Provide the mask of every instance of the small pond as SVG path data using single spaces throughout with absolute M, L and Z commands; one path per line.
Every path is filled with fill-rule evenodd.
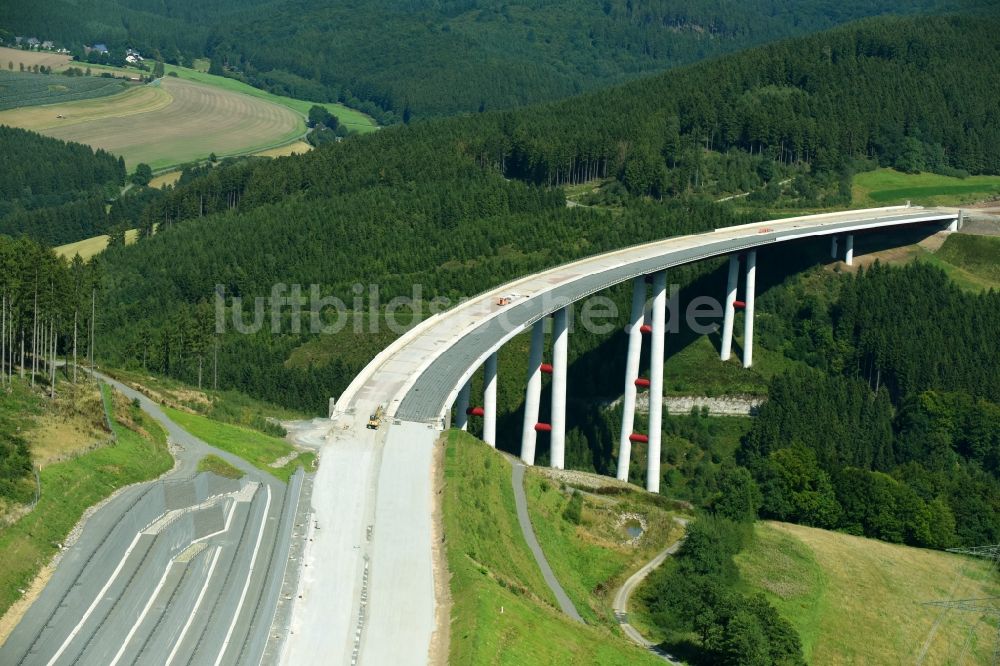
M 634 539 L 640 537 L 643 533 L 642 524 L 635 520 L 628 520 L 624 526 L 624 530 L 630 539 Z

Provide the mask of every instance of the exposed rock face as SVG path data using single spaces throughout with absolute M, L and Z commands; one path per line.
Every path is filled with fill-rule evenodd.
M 711 416 L 754 416 L 765 400 L 764 396 L 740 395 L 717 397 L 695 396 L 665 396 L 663 403 L 669 413 L 675 415 L 687 414 L 694 408 L 700 409 L 707 407 Z M 639 413 L 648 413 L 649 405 L 649 392 L 644 392 L 637 395 L 636 408 Z M 613 402 L 610 406 L 619 404 L 621 397 Z

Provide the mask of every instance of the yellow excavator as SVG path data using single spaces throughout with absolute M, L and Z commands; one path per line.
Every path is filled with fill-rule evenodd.
M 380 404 L 375 411 L 375 412 L 370 415 L 366 428 L 376 430 L 380 427 L 384 412 L 384 407 Z

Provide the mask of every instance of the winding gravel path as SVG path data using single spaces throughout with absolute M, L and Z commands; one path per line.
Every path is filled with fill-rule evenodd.
M 615 596 L 613 610 L 622 630 L 632 641 L 656 654 L 669 663 L 682 666 L 681 662 L 674 660 L 672 656 L 653 642 L 648 640 L 634 627 L 628 623 L 627 608 L 628 600 L 632 593 L 645 578 L 665 561 L 667 557 L 677 552 L 683 542 L 683 537 L 663 550 L 626 580 Z M 674 517 L 675 521 L 685 527 L 689 521 L 684 518 Z
M 556 578 L 535 536 L 528 512 L 526 496 L 524 490 L 524 479 L 525 465 L 519 460 L 511 458 L 512 468 L 512 482 L 518 519 L 524 537 L 542 573 L 544 579 L 554 594 L 563 612 L 570 617 L 580 623 L 584 622 L 570 599 Z

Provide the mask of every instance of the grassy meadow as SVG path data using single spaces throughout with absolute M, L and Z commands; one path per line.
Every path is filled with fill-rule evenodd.
M 756 525 L 752 544 L 735 558 L 748 592 L 761 590 L 800 633 L 807 661 L 816 664 L 918 664 L 923 651 L 925 664 L 989 663 L 997 628 L 995 618 L 923 605 L 926 601 L 1000 596 L 1000 584 L 986 561 L 935 551 L 913 548 L 807 527 L 783 523 L 761 522 Z
M 448 663 L 475 665 L 484 664 L 527 666 L 555 664 L 638 665 L 663 663 L 658 658 L 632 645 L 611 630 L 600 626 L 581 626 L 563 615 L 558 609 L 521 534 L 515 511 L 510 464 L 499 453 L 466 433 L 452 431 L 447 434 L 444 464 L 443 514 L 452 601 L 452 615 Z
M 572 500 L 573 489 L 551 479 L 542 471 L 531 469 L 524 479 L 530 515 L 540 544 L 557 578 L 581 615 L 589 623 L 616 624 L 611 609 L 614 593 L 627 577 L 673 541 L 680 537 L 682 530 L 673 520 L 661 499 L 637 489 L 614 495 L 587 494 L 582 496 L 582 507 L 579 524 L 568 517 L 567 510 Z M 624 513 L 634 513 L 645 516 L 649 529 L 635 546 L 627 544 L 629 537 L 619 519 Z
M 170 98 L 168 103 L 126 116 L 117 108 L 110 108 L 102 116 L 63 127 L 50 127 L 39 130 L 50 136 L 87 144 L 122 156 L 130 169 L 143 162 L 158 170 L 206 158 L 210 152 L 222 157 L 247 154 L 283 145 L 303 135 L 306 128 L 302 118 L 285 107 L 252 97 L 210 86 L 177 79 L 166 78 L 155 84 L 144 86 L 139 90 L 161 90 Z M 71 118 L 73 112 L 68 108 L 66 115 Z
M 198 472 L 210 472 L 225 478 L 235 479 L 239 479 L 245 476 L 243 472 L 218 456 L 210 454 L 202 458 L 197 465 Z
M 285 440 L 270 436 L 256 430 L 228 424 L 165 406 L 164 411 L 173 421 L 192 434 L 213 446 L 244 459 L 259 469 L 271 474 L 283 481 L 287 481 L 301 463 L 309 470 L 312 464 L 311 454 L 305 454 L 280 467 L 273 467 L 272 464 L 294 453 L 295 449 Z
M 904 204 L 909 201 L 914 204 L 934 206 L 952 206 L 1000 196 L 1000 176 L 971 176 L 967 178 L 957 178 L 930 173 L 908 174 L 891 169 L 884 168 L 856 174 L 853 180 L 853 203 L 859 206 L 883 206 Z
M 250 96 L 284 106 L 297 112 L 303 116 L 307 115 L 310 108 L 315 105 L 323 106 L 349 129 L 364 133 L 376 130 L 377 126 L 373 119 L 361 112 L 338 103 L 330 103 L 312 102 L 273 94 L 231 78 L 210 74 L 206 72 L 172 65 L 165 65 L 165 72 L 175 72 L 179 78 L 205 84 L 225 90 Z

